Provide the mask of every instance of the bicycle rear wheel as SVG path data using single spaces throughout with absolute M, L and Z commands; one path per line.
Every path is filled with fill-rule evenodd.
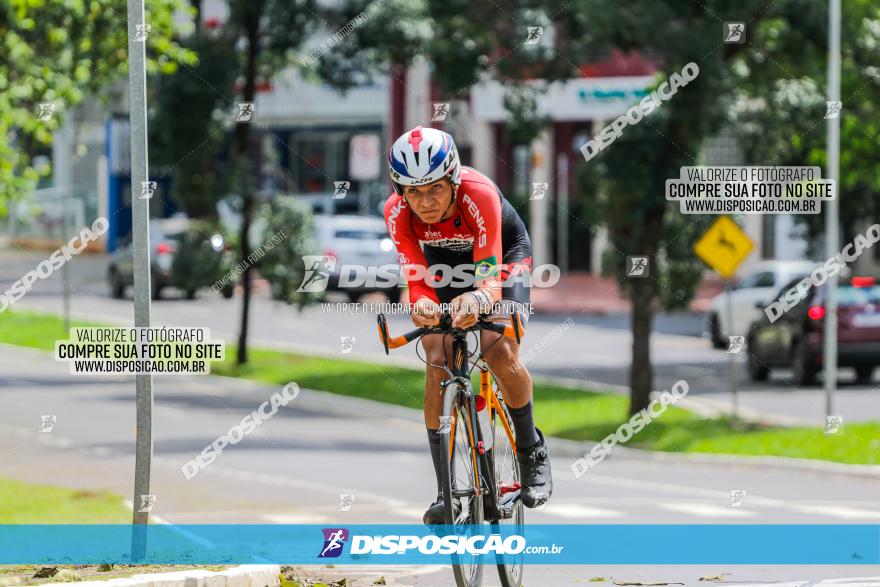
M 441 481 L 443 485 L 444 509 L 446 523 L 452 532 L 467 536 L 484 523 L 483 498 L 480 489 L 479 477 L 474 469 L 473 431 L 468 406 L 463 394 L 463 386 L 457 383 L 448 385 L 445 391 L 443 417 L 441 421 L 441 441 L 444 466 L 441 472 Z M 454 554 L 451 559 L 457 587 L 478 587 L 482 584 L 483 568 L 480 555 Z
M 506 536 L 513 534 L 524 535 L 524 507 L 520 498 L 521 482 L 520 472 L 515 450 L 508 436 L 500 415 L 493 411 L 491 423 L 493 437 L 492 460 L 494 474 L 496 502 L 502 515 L 493 525 Z M 522 553 L 515 555 L 500 555 L 496 557 L 498 571 L 502 587 L 521 587 L 523 578 L 524 555 Z M 512 420 L 503 399 L 498 393 L 498 400 L 511 433 L 513 436 Z

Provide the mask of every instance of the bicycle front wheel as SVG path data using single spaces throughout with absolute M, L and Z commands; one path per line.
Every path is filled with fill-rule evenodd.
M 462 385 L 456 383 L 448 385 L 444 394 L 444 406 L 440 429 L 444 467 L 441 472 L 441 480 L 443 487 L 445 522 L 454 533 L 467 536 L 484 523 L 483 500 L 475 448 L 475 428 Z M 482 583 L 483 568 L 480 555 L 454 554 L 451 559 L 457 587 L 479 587 Z
M 524 507 L 520 498 L 521 482 L 519 466 L 511 439 L 514 435 L 511 418 L 503 399 L 499 395 L 498 400 L 503 413 L 494 412 L 490 423 L 493 437 L 493 447 L 491 453 L 491 459 L 495 485 L 494 489 L 500 515 L 494 526 L 502 531 L 505 536 L 513 534 L 524 535 Z M 521 587 L 523 578 L 524 557 L 522 553 L 517 555 L 496 555 L 497 567 L 502 587 Z

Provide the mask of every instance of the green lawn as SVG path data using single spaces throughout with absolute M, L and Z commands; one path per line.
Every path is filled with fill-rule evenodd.
M 87 523 L 93 524 L 130 523 L 132 514 L 124 505 L 121 497 L 112 493 L 103 491 L 86 491 L 43 485 L 33 485 L 10 479 L 0 477 L 0 524 L 64 524 Z
M 825 435 L 821 428 L 759 428 L 755 426 L 734 425 L 727 418 L 707 419 L 682 409 L 672 407 L 631 440 L 626 446 L 674 452 L 714 453 L 785 456 L 864 464 L 880 464 L 880 422 L 847 423 L 842 434 Z M 235 348 L 230 344 L 226 350 L 226 361 L 213 363 L 212 372 L 216 374 L 251 379 L 279 386 L 293 381 L 303 387 L 376 400 L 417 409 L 421 408 L 424 382 L 424 371 L 393 366 L 380 358 L 370 362 L 349 360 L 339 357 L 323 358 L 265 349 L 250 349 L 249 364 L 241 368 L 234 364 Z M 536 420 L 546 434 L 576 440 L 600 440 L 617 429 L 626 419 L 629 398 L 616 394 L 567 389 L 536 381 L 534 385 Z M 50 316 L 8 311 L 0 314 L 0 341 L 48 350 L 54 349 L 54 341 L 62 331 L 60 319 Z M 80 326 L 100 326 L 96 324 L 75 323 Z

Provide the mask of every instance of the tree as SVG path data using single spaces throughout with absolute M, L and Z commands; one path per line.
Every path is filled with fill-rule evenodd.
M 825 48 L 812 46 L 806 34 L 827 35 L 819 26 L 810 31 L 797 31 L 779 17 L 762 22 L 761 35 L 776 39 L 764 52 L 768 60 L 777 60 L 794 46 L 808 47 L 810 58 L 786 64 L 788 71 L 783 79 L 761 80 L 760 84 L 750 83 L 746 77 L 733 108 L 735 129 L 749 161 L 781 165 L 825 165 L 826 141 Z M 841 90 L 843 109 L 841 113 L 841 174 L 839 180 L 840 216 L 844 241 L 851 240 L 865 218 L 876 218 L 880 210 L 880 91 L 880 7 L 869 0 L 845 2 L 842 7 Z M 807 230 L 809 241 L 816 242 L 824 230 L 824 217 L 820 215 L 800 215 L 796 218 Z M 755 68 L 756 54 L 742 56 L 736 68 L 744 73 Z M 824 250 L 809 251 L 816 257 Z
M 66 113 L 88 96 L 97 94 L 107 84 L 127 74 L 126 0 L 71 0 L 64 2 L 37 2 L 30 0 L 11 0 L 0 5 L 0 151 L 0 215 L 5 215 L 9 201 L 18 199 L 32 190 L 40 176 L 49 173 L 48 169 L 36 169 L 31 164 L 31 157 L 40 149 L 51 143 L 52 132 L 58 128 Z M 173 42 L 175 24 L 174 13 L 182 7 L 178 0 L 147 0 L 147 22 L 152 26 L 147 37 L 148 72 L 168 74 L 176 70 L 178 63 L 192 62 L 193 54 Z
M 243 48 L 238 60 L 241 103 L 254 102 L 258 80 L 270 80 L 280 69 L 293 63 L 299 49 L 324 21 L 313 0 L 231 0 L 229 19 L 224 28 L 228 39 L 240 41 Z M 249 236 L 256 208 L 255 175 L 248 153 L 252 122 L 248 120 L 235 123 L 231 153 L 232 167 L 232 186 L 242 198 L 242 220 L 239 238 L 241 260 L 248 260 L 252 253 Z M 243 299 L 237 353 L 237 364 L 247 363 L 248 320 L 251 292 L 252 263 L 247 263 L 242 274 Z

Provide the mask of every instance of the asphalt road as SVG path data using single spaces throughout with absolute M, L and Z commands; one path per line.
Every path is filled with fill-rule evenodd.
M 179 468 L 278 389 L 238 380 L 208 376 L 156 376 L 155 381 L 154 434 L 156 458 L 151 491 L 158 497 L 152 514 L 175 523 L 417 523 L 435 488 L 419 413 L 415 411 L 306 391 L 188 482 Z M 607 459 L 586 476 L 576 480 L 569 469 L 573 456 L 554 456 L 554 499 L 544 510 L 527 512 L 529 523 L 876 523 L 880 522 L 880 479 L 782 468 L 632 460 L 620 456 Z M 67 365 L 37 351 L 4 347 L 0 359 L 0 475 L 27 481 L 90 489 L 104 488 L 129 497 L 132 492 L 134 433 L 133 379 L 115 376 L 97 377 L 69 375 Z M 599 576 L 619 581 L 678 582 L 688 585 L 706 585 L 700 577 L 716 577 L 715 582 L 802 582 L 830 578 L 880 576 L 876 568 L 853 566 L 772 567 L 768 566 L 644 567 L 598 566 L 529 566 L 525 584 L 544 587 L 575 585 Z M 451 584 L 450 570 L 441 566 L 372 568 L 309 568 L 325 578 L 362 578 L 367 584 L 382 574 L 393 585 L 436 586 Z M 57 416 L 52 432 L 40 432 L 41 415 Z M 742 506 L 730 508 L 731 490 L 745 490 Z M 340 494 L 354 494 L 351 510 L 339 512 Z M 498 585 L 490 571 L 485 585 Z
M 527 366 L 533 374 L 600 383 L 599 388 L 622 390 L 628 383 L 631 347 L 627 316 L 555 315 L 533 315 L 521 352 L 536 351 Z M 254 346 L 271 346 L 311 353 L 340 353 L 342 337 L 355 339 L 349 356 L 375 360 L 384 356 L 374 328 L 376 309 L 369 304 L 384 301 L 380 295 L 357 306 L 342 302 L 308 308 L 300 313 L 295 307 L 272 301 L 265 291 L 256 293 L 251 309 L 250 340 Z M 702 316 L 690 313 L 658 315 L 651 343 L 656 389 L 667 389 L 681 378 L 689 383 L 690 395 L 722 409 L 730 409 L 728 354 L 711 348 L 707 341 L 701 338 Z M 747 382 L 742 354 L 738 358 L 739 403 L 753 413 L 814 425 L 824 422 L 825 398 L 821 386 L 803 388 L 793 384 L 785 370 L 774 373 L 768 383 Z M 240 296 L 227 301 L 205 290 L 196 301 L 185 300 L 171 289 L 163 300 L 152 303 L 152 324 L 210 327 L 215 336 L 236 341 L 240 320 Z M 130 288 L 127 300 L 110 299 L 104 277 L 107 262 L 102 256 L 75 257 L 70 264 L 73 313 L 111 323 L 132 324 L 133 310 Z M 834 412 L 851 421 L 880 418 L 880 391 L 876 382 L 871 385 L 855 385 L 852 372 L 841 370 Z M 15 307 L 60 313 L 62 284 L 60 272 L 37 284 Z M 0 251 L 0 292 L 45 258 L 41 252 Z M 420 366 L 414 348 L 407 347 L 382 360 Z M 389 315 L 392 332 L 402 332 L 412 327 L 407 316 Z

